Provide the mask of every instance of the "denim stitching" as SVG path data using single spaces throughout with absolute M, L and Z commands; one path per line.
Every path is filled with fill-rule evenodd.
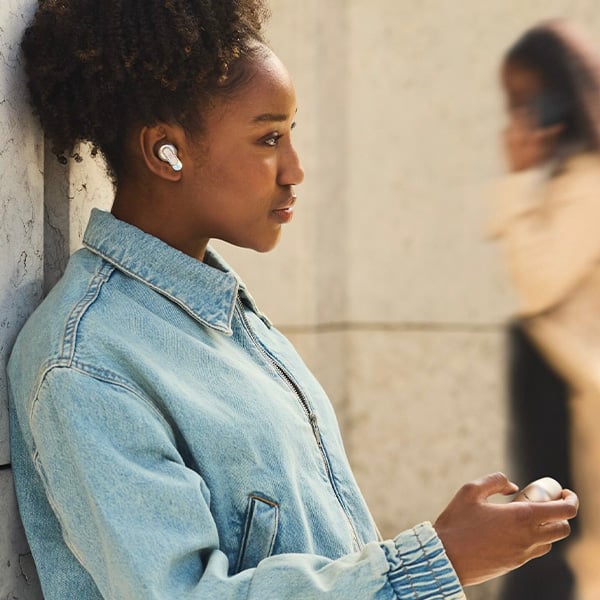
M 35 469 L 43 483 L 49 504 L 61 527 L 62 535 L 66 545 L 81 565 L 86 568 L 85 562 L 77 550 L 72 541 L 65 523 L 64 523 L 58 510 L 56 502 L 49 488 L 47 478 L 39 457 L 39 453 L 36 449 L 33 454 L 32 461 Z
M 195 320 L 206 326 L 231 336 L 232 334 L 231 323 L 232 317 L 235 307 L 235 302 L 231 302 L 227 316 L 227 325 L 225 326 L 209 322 L 203 318 L 184 302 L 167 291 L 139 275 L 121 264 L 117 264 L 113 259 L 89 244 L 85 244 L 87 248 L 99 256 L 104 260 L 130 277 L 146 285 L 155 291 L 166 297 L 181 308 Z M 233 298 L 237 297 L 237 289 L 239 285 L 236 280 L 236 289 Z
M 279 504 L 273 501 L 267 499 L 263 497 L 254 494 L 249 497 L 262 502 L 275 509 L 275 524 L 273 534 L 271 538 L 268 550 L 269 557 L 272 553 L 277 535 L 279 524 Z
M 42 375 L 34 396 L 29 415 L 33 431 L 33 424 L 35 408 L 39 401 L 40 391 L 43 384 L 50 372 L 56 369 L 67 369 L 106 383 L 124 389 L 132 394 L 153 412 L 155 416 L 160 420 L 167 431 L 172 442 L 176 443 L 175 439 L 172 433 L 172 429 L 164 415 L 155 404 L 151 402 L 147 399 L 137 390 L 123 380 L 119 381 L 119 377 L 107 370 L 104 371 L 106 375 L 95 374 L 81 367 L 84 363 L 79 363 L 79 365 L 55 364 L 47 368 Z M 111 379 L 109 375 L 115 376 Z
M 442 592 L 443 588 L 438 578 L 437 571 L 433 567 L 431 563 L 430 557 L 421 539 L 417 530 L 413 530 L 421 551 L 425 558 L 428 566 L 429 570 L 433 576 L 434 581 L 437 586 L 439 591 Z
M 249 499 L 250 503 L 246 517 L 243 531 L 242 536 L 242 544 L 240 548 L 239 555 L 236 565 L 236 572 L 239 572 L 243 563 L 246 554 L 248 542 L 249 532 L 254 516 L 256 509 L 256 505 L 253 501 L 252 495 Z
M 424 545 L 419 534 L 419 529 L 413 530 L 421 551 L 425 558 L 430 572 L 433 576 L 434 581 L 436 584 L 440 593 L 443 598 L 444 592 L 444 583 L 440 579 L 438 575 L 438 570 L 434 566 L 431 561 L 430 553 L 426 549 L 428 545 L 432 545 L 432 540 Z M 441 550 L 440 552 L 433 558 L 436 558 L 438 554 L 441 554 Z
M 84 295 L 74 307 L 67 321 L 63 339 L 61 357 L 68 357 L 68 362 L 72 361 L 75 352 L 76 338 L 80 321 L 87 310 L 96 300 L 104 283 L 108 280 L 114 269 L 111 264 L 102 264 L 92 278 Z
M 413 584 L 410 574 L 406 566 L 401 553 L 400 549 L 395 543 L 397 556 L 400 560 L 400 566 L 399 568 L 402 572 L 409 586 L 415 600 L 418 600 L 418 596 Z M 394 591 L 396 594 L 396 586 L 392 583 L 391 578 L 394 573 L 388 572 L 387 576 Z M 398 569 L 394 572 L 397 573 Z
M 267 557 L 271 555 L 273 550 L 279 526 L 279 504 L 262 496 L 255 494 L 250 494 L 248 497 L 250 502 L 250 506 L 246 518 L 242 538 L 242 544 L 240 548 L 238 559 L 236 562 L 236 572 L 239 572 L 245 559 L 249 537 L 249 531 L 253 521 L 256 510 L 257 502 L 261 502 L 275 509 L 275 522 L 267 553 Z

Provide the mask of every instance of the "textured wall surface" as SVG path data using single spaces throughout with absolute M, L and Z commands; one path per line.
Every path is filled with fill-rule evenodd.
M 0 291 L 0 330 L 1 336 L 0 349 L 3 366 L 13 340 L 25 318 L 41 298 L 43 227 L 43 200 L 42 147 L 34 123 L 22 101 L 24 91 L 19 72 L 18 40 L 24 23 L 28 15 L 25 2 L 11 1 L 0 6 L 0 21 L 9 35 L 4 34 L 0 41 L 0 177 L 2 184 L 2 194 L 0 198 L 0 222 L 2 226 L 0 241 L 0 280 L 2 284 Z M 9 463 L 8 447 L 6 443 L 8 429 L 5 404 L 3 400 L 0 415 L 0 463 L 5 464 Z M 5 391 L 4 370 L 0 371 L 0 392 L 4 398 Z
M 5 0 L 0 6 L 0 240 L 0 519 L 0 598 L 33 599 L 40 597 L 36 576 L 17 513 L 9 466 L 8 425 L 6 407 L 6 385 L 4 369 L 10 348 L 21 325 L 40 300 L 42 295 L 43 267 L 43 149 L 39 134 L 27 107 L 23 103 L 24 92 L 20 70 L 18 43 L 23 27 L 30 13 L 33 2 L 21 0 Z
M 43 137 L 26 101 L 18 44 L 24 27 L 33 10 L 34 1 L 4 0 L 0 6 L 0 300 L 0 598 L 14 600 L 34 600 L 41 597 L 35 570 L 18 515 L 11 474 L 6 403 L 5 365 L 13 342 L 21 326 L 59 276 L 70 252 L 78 247 L 91 206 L 109 207 L 112 191 L 99 165 L 90 160 L 64 168 L 51 156 L 44 157 Z
M 466 1 L 414 0 L 271 0 L 273 16 L 269 29 L 270 42 L 294 75 L 299 99 L 296 139 L 306 172 L 306 181 L 300 188 L 297 215 L 276 251 L 263 256 L 216 244 L 247 282 L 264 311 L 289 335 L 327 389 L 337 409 L 351 462 L 381 530 L 388 536 L 423 519 L 433 519 L 462 482 L 500 468 L 508 470 L 504 445 L 506 422 L 503 383 L 503 322 L 512 309 L 512 300 L 493 249 L 480 237 L 486 210 L 482 189 L 502 169 L 496 142 L 503 120 L 496 72 L 501 54 L 522 30 L 540 18 L 561 15 L 574 16 L 600 38 L 600 11 L 595 0 Z M 69 254 L 78 246 L 91 205 L 109 207 L 112 192 L 98 164 L 88 159 L 64 169 L 44 149 L 42 137 L 26 106 L 16 46 L 34 0 L 1 0 L 0 15 L 0 466 L 0 599 L 40 598 L 32 564 L 18 519 L 10 473 L 5 404 L 4 362 L 20 325 L 60 275 Z M 469 589 L 469 600 L 493 600 L 495 585 Z

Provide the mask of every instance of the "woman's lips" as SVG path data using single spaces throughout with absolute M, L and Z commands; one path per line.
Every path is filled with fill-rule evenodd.
M 294 193 L 284 207 L 272 210 L 273 214 L 280 223 L 286 223 L 290 221 L 293 217 L 294 211 L 294 207 L 296 200 L 296 196 Z
M 282 223 L 287 223 L 293 218 L 294 210 L 293 204 L 289 206 L 284 208 L 272 210 L 272 214 L 276 217 L 276 219 Z

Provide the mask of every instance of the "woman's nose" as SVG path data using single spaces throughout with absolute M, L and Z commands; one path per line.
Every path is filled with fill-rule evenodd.
M 297 185 L 301 184 L 304 178 L 304 170 L 301 164 L 298 154 L 293 145 L 290 144 L 280 168 L 278 183 L 281 185 Z

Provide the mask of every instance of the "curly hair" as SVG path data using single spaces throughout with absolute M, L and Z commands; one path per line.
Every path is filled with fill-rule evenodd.
M 240 58 L 249 56 L 258 42 L 262 42 L 261 28 L 269 13 L 262 0 L 41 0 L 32 22 L 25 31 L 22 42 L 31 101 L 54 152 L 62 163 L 68 162 L 65 153 L 79 159 L 73 150 L 78 142 L 91 142 L 94 156 L 100 149 L 106 160 L 109 173 L 117 182 L 125 169 L 124 138 L 134 125 L 151 125 L 161 122 L 177 123 L 192 133 L 202 128 L 201 113 L 213 97 L 234 90 L 243 78 L 239 68 Z
M 600 149 L 600 54 L 583 31 L 572 23 L 565 20 L 553 20 L 543 22 L 526 31 L 509 49 L 504 58 L 504 65 L 515 63 L 540 74 L 545 90 L 561 92 L 569 108 L 564 118 L 565 130 L 561 133 L 559 149 L 575 144 L 581 144 L 592 149 Z

